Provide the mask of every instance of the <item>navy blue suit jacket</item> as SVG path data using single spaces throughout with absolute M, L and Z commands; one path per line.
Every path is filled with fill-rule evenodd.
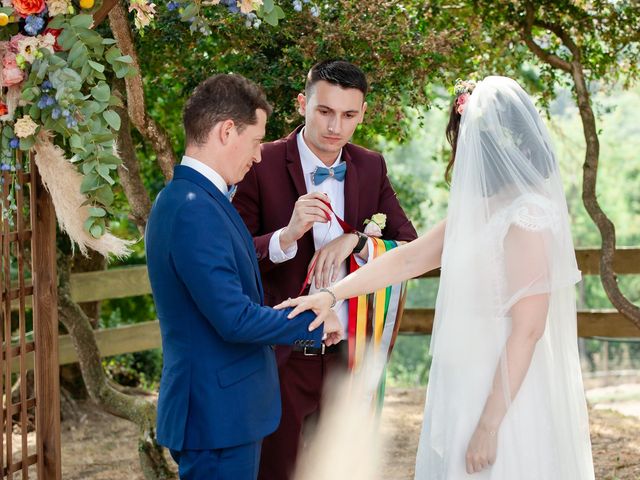
M 227 199 L 206 177 L 186 166 L 176 166 L 173 179 L 159 194 L 152 208 L 146 231 L 147 264 L 162 335 L 163 367 L 158 404 L 157 437 L 160 444 L 174 450 L 225 448 L 259 440 L 275 430 L 280 420 L 281 404 L 273 344 L 320 346 L 323 327 L 308 333 L 308 325 L 315 317 L 308 313 L 291 320 L 286 319 L 286 311 L 276 311 L 263 305 L 263 294 L 256 254 L 251 236 L 237 212 Z

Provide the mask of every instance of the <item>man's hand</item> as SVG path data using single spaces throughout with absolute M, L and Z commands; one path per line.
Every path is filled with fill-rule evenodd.
M 282 231 L 280 235 L 280 245 L 283 251 L 287 250 L 296 242 L 308 231 L 312 228 L 315 222 L 326 223 L 330 220 L 331 211 L 324 202 L 329 202 L 329 198 L 326 194 L 319 192 L 313 192 L 302 196 L 296 201 L 292 215 L 288 225 Z
M 343 332 L 343 327 L 336 314 L 331 308 L 318 315 L 309 327 L 311 331 L 324 322 L 324 332 L 326 336 L 323 342 L 327 347 L 338 343 L 342 340 Z
M 336 280 L 339 272 L 339 267 L 351 254 L 357 244 L 359 239 L 357 235 L 353 234 L 343 234 L 316 251 L 308 267 L 309 272 L 309 282 L 315 281 L 315 288 L 326 288 L 333 284 Z

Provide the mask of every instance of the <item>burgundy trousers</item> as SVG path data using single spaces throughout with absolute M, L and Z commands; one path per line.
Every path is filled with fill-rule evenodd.
M 311 423 L 315 423 L 320 412 L 323 389 L 331 386 L 325 384 L 326 378 L 347 371 L 347 363 L 346 342 L 341 342 L 346 347 L 339 351 L 313 356 L 306 356 L 300 352 L 292 352 L 288 359 L 279 368 L 279 372 L 282 406 L 282 418 L 277 430 L 263 440 L 258 480 L 289 480 L 293 475 L 299 451 L 302 446 L 302 441 L 305 424 L 309 427 Z

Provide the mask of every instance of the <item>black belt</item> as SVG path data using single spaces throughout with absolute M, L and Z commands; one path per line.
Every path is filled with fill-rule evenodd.
M 323 343 L 321 347 L 315 347 L 301 346 L 297 345 L 293 346 L 293 351 L 302 353 L 306 356 L 312 356 L 323 355 L 332 353 L 336 353 L 340 351 L 340 343 L 333 345 L 329 346 L 325 346 Z

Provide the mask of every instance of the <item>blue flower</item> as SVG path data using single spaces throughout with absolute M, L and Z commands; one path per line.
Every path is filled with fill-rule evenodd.
M 52 89 L 53 87 L 52 83 L 48 80 L 45 80 L 41 85 L 41 89 L 46 92 Z
M 293 7 L 295 11 L 300 12 L 302 11 L 303 6 L 301 0 L 294 0 L 293 3 Z
M 321 14 L 320 13 L 319 9 L 317 5 L 313 5 L 310 10 L 312 16 L 317 17 Z
M 42 110 L 48 106 L 48 98 L 51 98 L 47 95 L 42 95 L 38 102 L 37 103 L 37 107 Z
M 176 1 L 171 1 L 167 3 L 167 8 L 170 12 L 171 11 L 177 10 L 180 6 L 180 3 Z
M 36 36 L 44 30 L 45 24 L 45 20 L 39 16 L 34 15 L 30 15 L 26 18 L 25 23 L 24 30 L 28 35 L 32 36 Z
M 9 144 L 10 148 L 15 149 L 19 148 L 20 143 L 18 138 L 14 137 L 9 142 Z
M 71 112 L 67 109 L 64 109 L 62 112 L 62 116 L 66 118 L 69 117 L 70 113 Z
M 68 128 L 73 128 L 77 126 L 78 124 L 77 119 L 76 121 L 73 117 L 69 116 L 66 120 L 66 124 Z
M 1 164 L 0 165 L 0 171 L 9 171 L 11 170 L 11 166 L 9 164 L 3 163 Z
M 61 112 L 60 108 L 56 107 L 52 110 L 51 115 L 52 119 L 56 120 L 60 118 L 62 112 Z

